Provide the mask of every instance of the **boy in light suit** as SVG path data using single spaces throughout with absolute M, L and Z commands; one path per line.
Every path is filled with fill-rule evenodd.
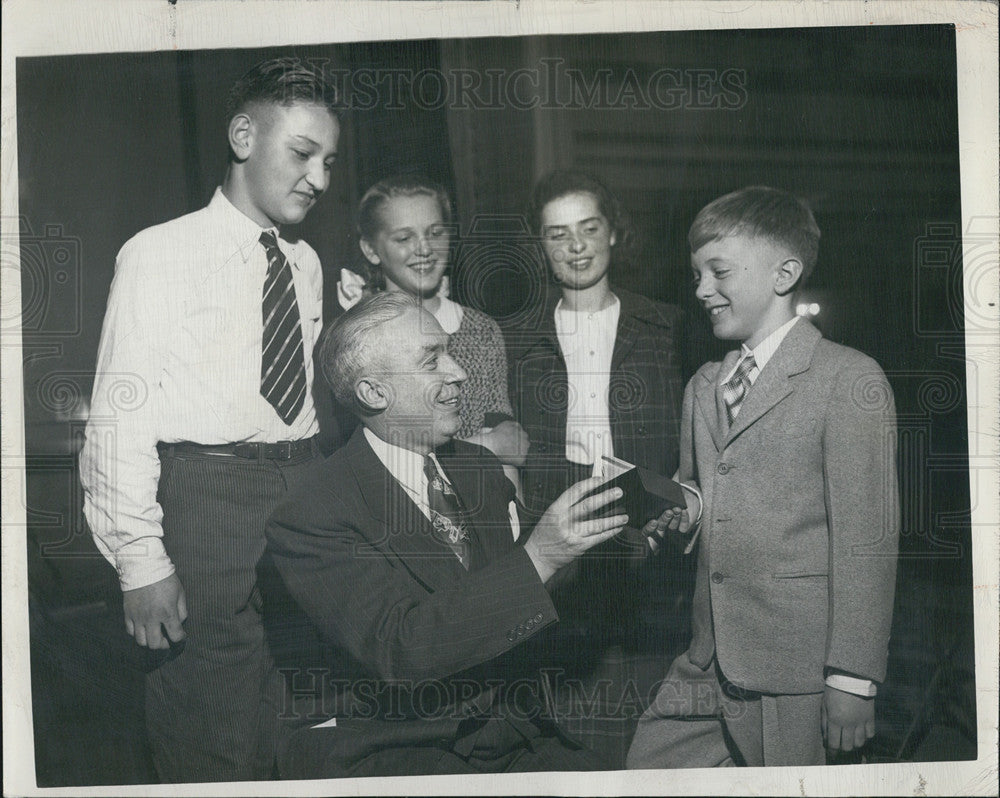
M 894 402 L 881 367 L 857 351 L 824 340 L 814 326 L 795 315 L 796 294 L 815 264 L 820 233 L 809 207 L 788 193 L 756 186 L 720 197 L 699 212 L 689 234 L 696 294 L 710 316 L 715 336 L 743 344 L 722 361 L 705 364 L 687 385 L 683 407 L 679 479 L 700 486 L 703 496 L 691 647 L 673 663 L 652 705 L 641 718 L 627 758 L 629 768 L 801 765 L 825 765 L 824 744 L 832 752 L 853 750 L 873 736 L 876 684 L 884 679 L 894 591 L 898 530 Z

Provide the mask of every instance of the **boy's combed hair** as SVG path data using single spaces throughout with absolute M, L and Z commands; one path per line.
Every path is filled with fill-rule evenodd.
M 614 253 L 616 260 L 626 260 L 635 243 L 635 234 L 627 212 L 616 196 L 596 177 L 586 172 L 577 170 L 554 170 L 543 176 L 535 185 L 528 210 L 530 222 L 536 232 L 541 232 L 541 219 L 542 211 L 549 202 L 576 193 L 588 193 L 596 199 L 600 212 L 607 220 L 616 238 Z
M 692 254 L 711 241 L 735 234 L 742 234 L 766 238 L 784 245 L 802 262 L 803 270 L 799 285 L 803 284 L 811 274 L 817 261 L 820 231 L 810 208 L 805 201 L 786 191 L 764 186 L 752 186 L 729 193 L 712 201 L 698 213 L 689 231 L 688 240 Z
M 236 81 L 230 91 L 226 107 L 228 120 L 254 103 L 272 103 L 284 106 L 300 103 L 324 106 L 330 113 L 339 118 L 341 111 L 338 94 L 334 85 L 326 80 L 323 72 L 302 59 L 293 57 L 283 57 L 263 61 L 255 65 Z
M 356 225 L 359 236 L 370 243 L 374 242 L 382 226 L 381 209 L 391 199 L 401 197 L 427 196 L 435 200 L 440 207 L 442 220 L 446 227 L 453 224 L 453 209 L 449 194 L 443 186 L 420 175 L 408 174 L 397 174 L 379 181 L 370 187 L 361 198 L 357 215 Z M 362 259 L 359 264 L 363 270 L 368 285 L 375 290 L 385 290 L 385 281 L 381 269 Z

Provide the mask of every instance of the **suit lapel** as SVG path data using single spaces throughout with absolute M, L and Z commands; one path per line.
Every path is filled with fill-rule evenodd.
M 448 581 L 452 581 L 466 572 L 454 553 L 446 544 L 435 539 L 432 525 L 407 492 L 389 472 L 364 438 L 363 427 L 359 427 L 355 434 L 347 445 L 350 449 L 348 459 L 353 470 L 357 485 L 380 534 L 372 543 L 389 548 L 428 589 L 433 589 Z
M 555 308 L 559 300 L 559 292 L 550 292 L 546 299 L 544 312 L 531 336 L 531 341 L 526 345 L 520 358 L 523 362 L 530 365 L 530 372 L 534 381 L 544 378 L 555 379 L 555 383 L 548 386 L 546 393 L 559 396 L 565 395 L 567 378 L 554 318 Z M 512 368 L 521 368 L 523 364 L 513 363 Z
M 633 349 L 638 333 L 638 326 L 632 314 L 628 312 L 623 302 L 620 311 L 619 320 L 615 338 L 610 369 L 612 374 L 618 370 L 628 354 Z
M 561 357 L 561 351 L 556 333 L 554 329 L 550 332 L 546 330 L 540 331 L 537 339 L 528 346 L 524 351 L 523 359 L 530 363 L 537 363 L 542 362 L 542 358 L 546 358 L 543 373 L 547 373 L 554 368 L 554 363 L 559 361 Z
M 748 392 L 728 435 L 729 443 L 792 393 L 794 387 L 790 377 L 803 372 L 809 368 L 815 346 L 821 336 L 813 326 L 800 319 L 791 329 Z

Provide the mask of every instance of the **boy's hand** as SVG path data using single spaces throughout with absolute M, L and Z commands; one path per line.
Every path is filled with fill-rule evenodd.
M 649 520 L 643 529 L 643 533 L 647 538 L 652 551 L 657 551 L 659 546 L 658 538 L 663 538 L 667 531 L 674 533 L 679 532 L 684 535 L 690 528 L 690 517 L 688 509 L 669 508 L 658 518 Z
M 830 752 L 849 751 L 862 747 L 875 734 L 874 699 L 856 695 L 826 686 L 821 709 L 821 727 L 825 743 Z
M 177 574 L 173 574 L 148 586 L 123 592 L 123 606 L 126 629 L 139 645 L 153 649 L 168 649 L 172 643 L 178 643 L 187 636 L 181 624 L 187 619 L 186 596 Z
M 665 510 L 660 517 L 649 521 L 643 528 L 643 532 L 649 540 L 650 548 L 655 552 L 659 545 L 657 538 L 663 538 L 667 532 L 685 534 L 691 530 L 693 518 L 697 518 L 700 511 L 699 502 L 696 496 L 686 491 L 685 496 L 687 507 L 683 509 L 676 507 Z

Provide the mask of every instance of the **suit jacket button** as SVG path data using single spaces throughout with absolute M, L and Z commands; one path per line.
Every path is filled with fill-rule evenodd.
M 730 468 L 728 464 L 724 463 L 720 463 L 718 466 L 717 471 L 720 475 L 725 475 L 729 473 Z
M 720 572 L 714 572 L 711 576 L 712 583 L 721 584 L 724 580 L 724 575 Z
M 645 435 L 647 431 L 645 426 L 639 426 L 637 429 L 637 434 L 640 435 Z
M 536 622 L 541 622 L 543 615 L 540 611 L 533 617 Z
M 513 642 L 515 641 L 517 636 L 515 631 L 514 630 L 510 630 L 507 634 L 507 638 L 509 642 Z

